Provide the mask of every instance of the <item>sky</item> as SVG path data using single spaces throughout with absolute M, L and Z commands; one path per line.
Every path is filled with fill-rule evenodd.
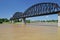
M 13 16 L 14 13 L 17 12 L 24 12 L 26 9 L 35 4 L 45 2 L 49 2 L 58 3 L 56 4 L 60 5 L 60 0 L 0 0 L 0 18 L 8 18 L 8 19 Z M 58 15 L 56 14 L 53 15 L 41 16 L 28 18 L 26 19 L 33 20 L 53 20 L 51 19 L 57 20 L 58 19 Z

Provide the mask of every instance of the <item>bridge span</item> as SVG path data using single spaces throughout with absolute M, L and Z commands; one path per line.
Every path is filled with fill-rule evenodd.
M 9 19 L 11 20 L 18 19 L 22 19 L 22 23 L 25 24 L 26 24 L 26 23 L 25 19 L 30 17 L 41 16 L 47 15 L 58 14 L 58 26 L 60 23 L 60 6 L 56 3 L 51 3 L 47 2 L 49 3 L 40 3 L 33 5 L 30 7 L 25 11 L 23 12 L 25 13 L 21 12 L 17 12 Z

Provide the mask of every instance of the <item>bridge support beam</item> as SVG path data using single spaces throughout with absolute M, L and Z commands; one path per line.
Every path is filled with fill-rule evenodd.
M 22 24 L 24 24 L 25 26 L 26 22 L 26 18 L 22 18 Z
M 58 27 L 60 27 L 60 13 L 58 13 Z

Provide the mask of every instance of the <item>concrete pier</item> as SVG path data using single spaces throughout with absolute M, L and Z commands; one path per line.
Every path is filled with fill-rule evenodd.
M 22 24 L 26 24 L 26 18 L 22 18 Z
M 12 20 L 9 22 L 14 23 L 14 21 Z
M 60 28 L 60 13 L 58 13 L 58 25 Z

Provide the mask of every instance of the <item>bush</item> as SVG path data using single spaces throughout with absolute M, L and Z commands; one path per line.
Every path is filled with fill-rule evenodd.
M 3 22 L 0 22 L 1 25 Z
M 0 24 L 2 24 L 4 22 L 8 22 L 10 21 L 6 18 L 0 18 Z
M 26 20 L 27 23 L 30 23 L 30 20 Z

